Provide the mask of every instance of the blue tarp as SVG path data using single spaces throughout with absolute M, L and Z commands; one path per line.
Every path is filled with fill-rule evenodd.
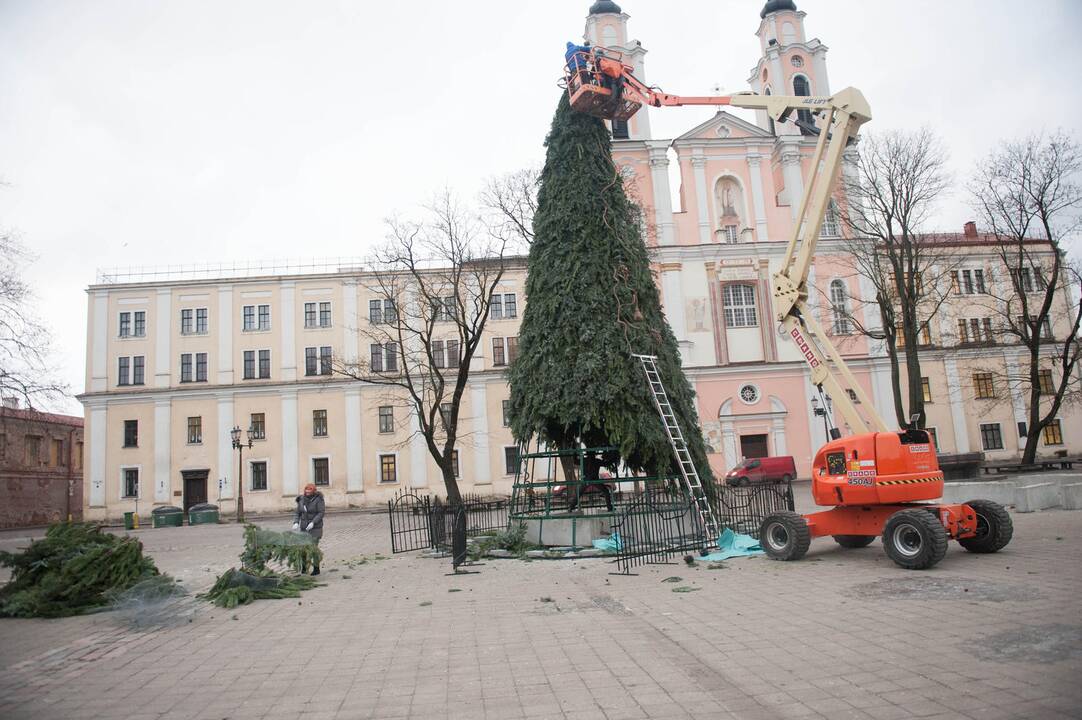
M 718 545 L 719 550 L 699 559 L 705 561 L 718 561 L 736 557 L 752 556 L 765 554 L 758 542 L 753 536 L 737 533 L 727 527 L 719 536 Z
M 614 553 L 622 550 L 623 546 L 619 533 L 613 532 L 610 537 L 594 540 L 592 544 L 594 548 L 606 552 Z

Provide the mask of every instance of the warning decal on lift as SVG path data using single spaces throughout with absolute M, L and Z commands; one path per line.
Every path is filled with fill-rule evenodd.
M 931 450 L 929 444 L 912 444 L 908 446 L 911 453 L 927 453 Z

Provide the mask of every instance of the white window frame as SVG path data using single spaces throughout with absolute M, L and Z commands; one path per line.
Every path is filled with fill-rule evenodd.
M 118 495 L 120 501 L 129 501 L 141 499 L 141 493 L 143 477 L 141 464 L 127 464 L 119 466 L 119 480 Z M 136 487 L 137 493 L 133 496 L 128 496 L 124 494 L 125 488 L 125 470 L 135 469 L 138 473 L 138 479 Z
M 849 315 L 849 306 L 850 292 L 843 278 L 833 278 L 828 284 L 829 299 L 831 308 L 832 319 L 831 330 L 833 335 L 849 335 L 853 333 L 852 319 Z M 835 290 L 838 286 L 841 290 L 842 296 L 840 303 L 835 296 Z
M 254 493 L 270 493 L 272 488 L 271 469 L 271 461 L 269 457 L 253 457 L 248 459 L 247 464 L 248 472 L 246 482 L 247 487 L 245 492 Z M 264 463 L 266 467 L 266 488 L 261 490 L 257 490 L 253 488 L 254 473 L 252 471 L 252 463 Z
M 326 408 L 313 408 L 311 417 L 312 425 L 312 435 L 313 439 L 329 439 L 329 434 L 330 421 L 329 410 Z M 321 410 L 324 412 L 324 428 L 325 432 L 322 436 L 315 433 L 315 413 Z
M 134 332 L 134 318 L 133 311 L 129 310 L 117 311 L 117 339 L 131 339 L 135 337 Z M 122 331 L 124 326 L 123 323 L 123 318 L 126 314 L 128 317 L 128 333 L 124 334 Z
M 309 456 L 309 460 L 308 464 L 309 470 L 309 478 L 308 482 L 319 488 L 330 488 L 333 484 L 333 475 L 332 471 L 333 465 L 330 454 L 317 454 Z M 327 460 L 327 485 L 317 485 L 315 481 L 315 461 L 320 459 Z M 396 476 L 397 474 L 397 459 L 396 461 Z
M 400 476 L 401 468 L 399 461 L 399 453 L 395 452 L 377 451 L 375 455 L 376 463 L 376 471 L 377 485 L 389 486 L 402 484 L 402 480 Z M 383 481 L 382 458 L 386 456 L 393 456 L 395 460 L 395 479 L 393 482 Z
M 726 329 L 733 329 L 759 327 L 759 316 L 760 312 L 758 294 L 758 283 L 753 281 L 727 283 L 722 286 L 723 314 Z M 742 298 L 740 303 L 730 303 L 726 295 L 730 293 L 730 289 L 735 287 L 752 288 L 752 301 L 750 305 L 746 302 L 746 298 Z M 738 309 L 742 312 L 743 322 L 739 324 L 735 323 L 736 313 Z M 754 313 L 754 322 L 747 322 L 749 306 Z
M 197 416 L 186 416 L 185 430 L 186 436 L 186 445 L 203 445 L 203 430 L 202 415 Z M 191 441 L 190 422 L 192 418 L 199 418 L 199 440 L 195 442 Z

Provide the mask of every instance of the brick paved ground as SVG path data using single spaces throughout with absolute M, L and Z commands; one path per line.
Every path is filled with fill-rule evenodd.
M 365 718 L 871 718 L 1082 718 L 1082 564 L 1078 563 L 1082 512 L 1049 511 L 1015 516 L 1015 542 L 997 556 L 973 556 L 953 544 L 945 561 L 929 572 L 904 572 L 887 561 L 878 542 L 866 549 L 845 551 L 820 539 L 802 563 L 778 563 L 759 558 L 732 560 L 719 570 L 679 565 L 647 566 L 637 577 L 611 576 L 604 561 L 490 561 L 473 575 L 449 576 L 450 562 L 405 555 L 373 561 L 375 553 L 389 553 L 385 515 L 353 514 L 328 517 L 326 584 L 300 600 L 264 601 L 229 612 L 189 599 L 177 611 L 194 614 L 166 627 L 135 627 L 115 612 L 54 621 L 0 620 L 0 718 L 284 719 Z M 205 589 L 220 571 L 233 564 L 241 545 L 239 528 L 229 525 L 139 531 L 139 535 L 163 571 L 175 574 L 193 591 Z M 20 535 L 0 536 L 0 549 L 18 546 Z M 370 561 L 351 569 L 344 563 L 362 556 Z

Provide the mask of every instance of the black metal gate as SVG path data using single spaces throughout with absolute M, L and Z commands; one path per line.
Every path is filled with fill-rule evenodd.
M 418 495 L 405 489 L 395 495 L 388 503 L 392 553 L 408 552 L 433 547 L 433 540 L 431 530 L 431 497 Z
M 446 550 L 455 544 L 454 532 L 456 520 L 460 525 L 462 552 L 464 556 L 465 537 L 506 529 L 508 522 L 509 498 L 466 494 L 461 505 L 453 506 L 434 496 L 422 496 L 403 488 L 388 504 L 392 552 L 397 553 L 428 549 Z

